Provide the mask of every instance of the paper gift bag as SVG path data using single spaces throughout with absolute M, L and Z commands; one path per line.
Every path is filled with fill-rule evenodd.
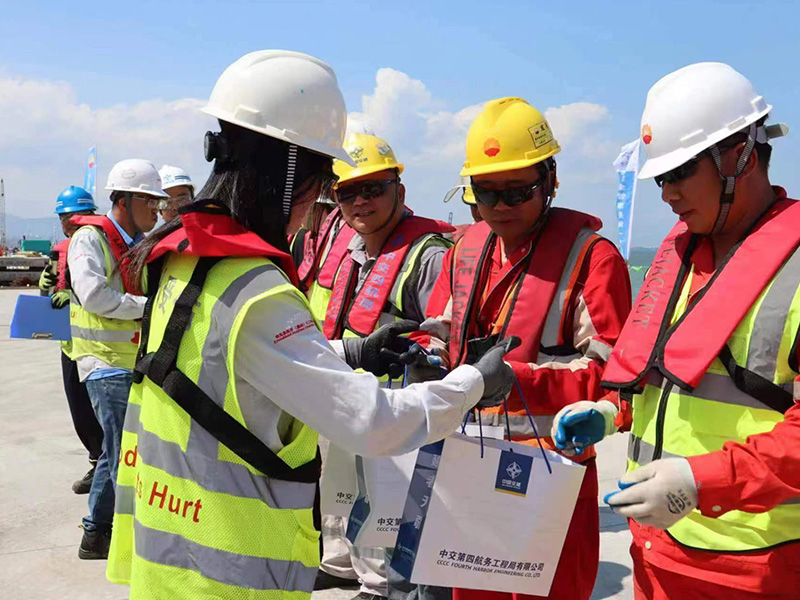
M 419 452 L 406 503 L 391 566 L 413 583 L 548 596 L 586 468 L 555 453 L 512 442 L 487 439 L 479 440 L 456 434 L 440 442 L 423 447 Z
M 355 464 L 355 455 L 333 444 L 329 444 L 327 453 L 324 459 L 322 477 L 320 482 L 321 510 L 322 514 L 348 518 L 358 493 Z
M 358 497 L 350 513 L 346 535 L 349 541 L 357 546 L 380 547 L 394 547 L 397 535 L 401 522 L 410 482 L 416 464 L 417 450 L 404 455 L 391 457 L 371 458 L 356 456 L 356 469 L 359 491 Z

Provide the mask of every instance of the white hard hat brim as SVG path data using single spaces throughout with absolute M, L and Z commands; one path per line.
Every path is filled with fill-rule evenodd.
M 336 149 L 322 144 L 313 140 L 308 140 L 304 136 L 298 135 L 288 136 L 286 131 L 271 126 L 267 124 L 261 126 L 257 126 L 237 118 L 231 113 L 215 109 L 206 105 L 202 110 L 205 113 L 218 119 L 283 141 L 292 144 L 299 146 L 320 154 L 343 161 L 352 166 L 356 166 L 352 159 L 343 147 Z
M 106 186 L 104 189 L 107 191 L 118 191 L 135 193 L 139 193 L 159 198 L 167 198 L 170 196 L 168 194 L 162 191 L 148 190 L 144 190 L 137 188 L 124 188 L 120 186 Z
M 195 187 L 193 183 L 181 182 L 175 182 L 167 185 L 164 185 L 162 189 L 165 191 L 172 188 L 181 187 L 186 187 L 191 188 L 193 194 L 195 191 Z

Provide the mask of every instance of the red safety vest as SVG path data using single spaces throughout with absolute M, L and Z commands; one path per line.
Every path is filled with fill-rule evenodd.
M 316 277 L 316 283 L 321 286 L 327 289 L 332 289 L 339 268 L 347 254 L 350 243 L 357 233 L 344 222 L 336 233 L 328 253 L 322 261 L 318 268 L 318 273 Z M 322 245 L 320 255 L 324 249 Z
M 356 296 L 351 298 L 358 281 L 358 272 L 355 261 L 343 259 L 333 284 L 333 290 L 324 321 L 323 331 L 328 339 L 340 339 L 345 328 L 363 337 L 368 336 L 374 331 L 409 251 L 416 240 L 425 235 L 435 233 L 444 234 L 453 232 L 453 227 L 440 221 L 409 215 L 400 222 L 385 243 L 380 256 L 376 260 L 366 280 Z
M 57 281 L 55 287 L 55 292 L 61 291 L 67 288 L 67 283 L 66 278 L 68 250 L 70 239 L 64 239 L 53 247 L 53 251 L 57 252 Z
M 547 315 L 555 296 L 570 253 L 581 230 L 587 228 L 597 232 L 603 223 L 594 216 L 563 208 L 551 208 L 545 225 L 536 234 L 526 255 L 489 294 L 504 293 L 510 288 L 502 313 L 507 318 L 496 327 L 503 336 L 518 335 L 523 343 L 507 355 L 508 360 L 536 362 Z M 452 273 L 452 306 L 451 335 L 449 349 L 453 366 L 462 365 L 466 357 L 467 341 L 473 334 L 489 270 L 490 259 L 497 237 L 485 221 L 471 225 L 454 249 Z M 591 246 L 602 238 L 598 235 L 589 237 L 576 264 L 571 280 L 573 283 Z M 504 285 L 508 278 L 516 279 L 512 286 Z
M 787 259 L 800 246 L 800 202 L 786 198 L 785 190 L 778 188 L 778 199 L 745 239 L 738 244 L 673 328 L 669 326 L 691 263 L 690 259 L 698 238 L 691 236 L 684 223 L 678 223 L 662 243 L 646 276 L 632 310 L 607 364 L 603 377 L 604 388 L 640 391 L 644 384 L 643 379 L 652 368 L 656 368 L 673 383 L 689 391 L 696 387 L 744 317 Z M 698 332 L 702 332 L 702 343 L 698 343 Z
M 137 283 L 130 281 L 127 265 L 129 261 L 127 258 L 123 260 L 123 256 L 129 249 L 127 244 L 112 221 L 106 215 L 80 215 L 71 217 L 70 222 L 81 227 L 86 226 L 91 226 L 99 229 L 103 231 L 111 249 L 112 253 L 119 267 L 124 289 L 127 293 L 132 293 L 140 287 Z

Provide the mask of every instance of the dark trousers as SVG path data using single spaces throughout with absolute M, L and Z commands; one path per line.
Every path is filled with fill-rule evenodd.
M 93 409 L 85 384 L 79 381 L 77 364 L 62 352 L 61 357 L 62 372 L 64 387 L 75 431 L 89 454 L 89 460 L 95 463 L 102 453 L 103 432 Z

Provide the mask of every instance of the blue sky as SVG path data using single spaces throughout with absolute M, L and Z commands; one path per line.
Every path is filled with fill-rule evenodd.
M 440 203 L 459 166 L 458 147 L 476 105 L 497 96 L 520 95 L 542 110 L 562 108 L 551 124 L 564 149 L 559 159 L 562 188 L 557 202 L 598 213 L 606 222 L 606 233 L 613 238 L 615 176 L 611 164 L 621 144 L 636 138 L 647 89 L 661 76 L 691 62 L 720 59 L 749 77 L 774 108 L 772 120 L 796 126 L 790 137 L 775 142 L 772 179 L 797 195 L 800 181 L 795 165 L 800 157 L 800 89 L 795 62 L 800 53 L 796 29 L 800 11 L 797 4 L 773 2 L 569 2 L 444 2 L 324 3 L 162 2 L 113 3 L 15 2 L 4 5 L 0 41 L 0 175 L 6 178 L 10 211 L 21 216 L 44 216 L 61 187 L 80 182 L 86 147 L 98 139 L 101 184 L 113 161 L 133 152 L 157 162 L 188 163 L 196 179 L 203 179 L 202 135 L 209 124 L 194 115 L 223 69 L 242 54 L 256 49 L 281 48 L 305 51 L 328 61 L 336 70 L 349 110 L 366 115 L 407 164 L 406 179 L 410 203 L 418 213 L 444 218 L 455 207 L 457 222 L 467 219 L 460 207 Z M 633 245 L 655 245 L 674 220 L 662 206 L 654 184 L 645 181 L 639 188 Z M 58 126 L 48 127 L 48 109 Z

